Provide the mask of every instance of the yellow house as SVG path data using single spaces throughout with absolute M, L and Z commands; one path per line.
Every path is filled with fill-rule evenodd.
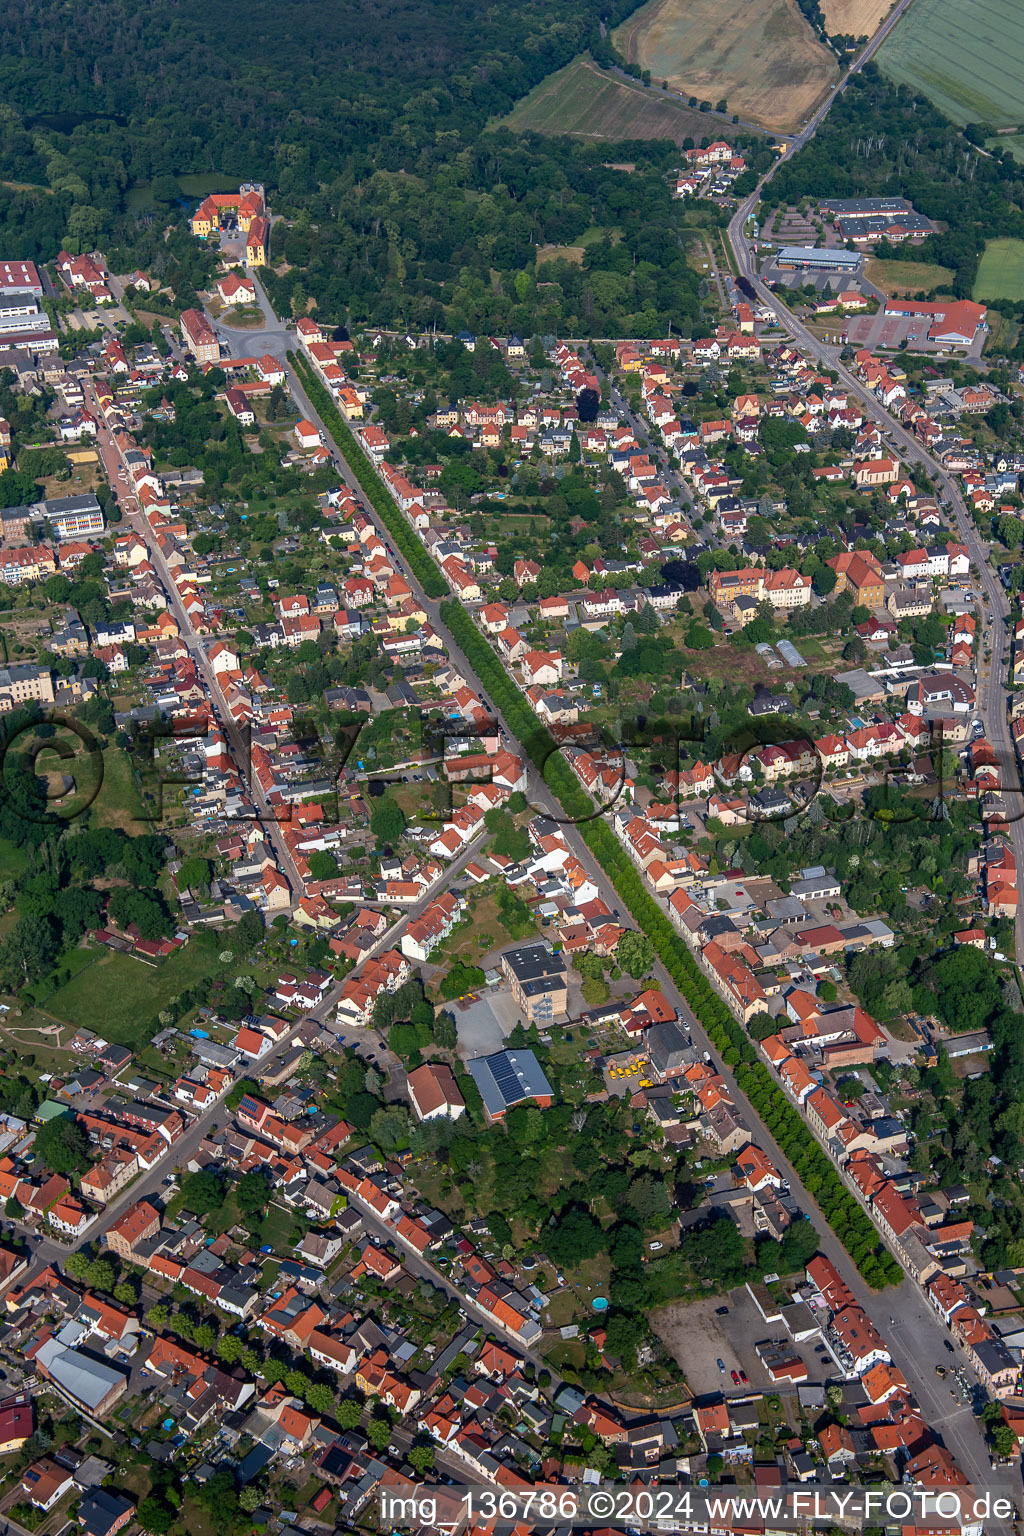
M 338 400 L 340 408 L 348 420 L 362 420 L 364 416 L 364 410 L 363 403 L 356 392 L 350 388 L 344 388 L 338 392 Z
M 209 213 L 204 211 L 203 206 L 192 216 L 191 225 L 193 235 L 198 238 L 207 238 L 213 232 L 213 224 Z
M 270 231 L 269 220 L 261 213 L 251 219 L 246 242 L 246 261 L 249 266 L 266 266 Z
M 402 609 L 389 612 L 386 616 L 387 625 L 389 630 L 395 633 L 405 633 L 411 619 L 417 627 L 426 622 L 427 615 L 418 606 L 412 610 Z

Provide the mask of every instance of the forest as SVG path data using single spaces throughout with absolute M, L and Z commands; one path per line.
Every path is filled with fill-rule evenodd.
M 11 182 L 0 189 L 0 244 L 8 257 L 36 258 L 102 244 L 115 271 L 140 265 L 191 298 L 209 261 L 184 228 L 187 207 L 173 178 L 190 173 L 263 180 L 274 210 L 286 217 L 275 238 L 275 253 L 299 270 L 269 281 L 275 302 L 299 309 L 313 293 L 327 318 L 460 329 L 653 335 L 700 321 L 699 284 L 686 265 L 679 205 L 673 203 L 666 178 L 679 153 L 669 142 L 620 146 L 634 171 L 609 167 L 606 147 L 484 131 L 526 91 L 598 38 L 599 20 L 613 24 L 632 8 L 632 0 L 514 0 L 509 6 L 474 0 L 455 12 L 416 0 L 398 0 L 382 15 L 361 0 L 330 6 L 311 0 L 283 9 L 259 0 L 240 31 L 225 1 L 139 10 L 119 0 L 85 0 L 71 34 L 57 0 L 13 5 L 0 18 L 0 150 Z M 564 247 L 597 227 L 609 236 L 590 244 L 583 265 L 557 256 L 538 274 L 537 246 Z

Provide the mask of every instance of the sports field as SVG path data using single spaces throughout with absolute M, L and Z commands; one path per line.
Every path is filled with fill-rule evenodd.
M 827 32 L 832 36 L 871 37 L 890 11 L 893 0 L 822 0 L 821 7 Z
M 793 0 L 763 0 L 755 7 L 746 0 L 649 0 L 612 34 L 616 46 L 625 57 L 651 72 L 653 81 L 666 81 L 685 93 L 715 103 L 725 98 L 729 113 L 776 131 L 797 129 L 838 76 L 837 59 L 814 34 Z
M 972 295 L 976 301 L 996 301 L 1000 299 L 1024 299 L 1024 241 L 1008 238 L 989 240 L 982 256 Z
M 866 266 L 867 279 L 889 296 L 915 294 L 921 292 L 930 293 L 941 287 L 948 287 L 953 277 L 952 269 L 932 263 L 870 258 Z
M 971 0 L 915 0 L 878 50 L 877 63 L 890 77 L 921 92 L 955 123 L 984 122 L 1003 127 L 1024 122 L 1024 9 L 1019 0 Z
M 516 105 L 510 115 L 501 121 L 513 129 L 612 141 L 664 138 L 681 144 L 688 136 L 698 142 L 703 136 L 724 131 L 723 119 L 693 111 L 667 96 L 663 98 L 639 84 L 634 86 L 601 70 L 587 56 L 580 56 L 562 69 L 547 77 Z

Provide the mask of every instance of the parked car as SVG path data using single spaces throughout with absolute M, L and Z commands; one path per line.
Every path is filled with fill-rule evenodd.
M 719 1357 L 716 1362 L 719 1370 L 723 1375 L 726 1371 L 725 1362 Z

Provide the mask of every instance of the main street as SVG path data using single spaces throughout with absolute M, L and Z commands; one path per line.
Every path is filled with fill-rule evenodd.
M 967 1408 L 941 1400 L 933 1367 L 945 1359 L 945 1329 L 908 1279 L 898 1289 L 877 1295 L 865 1284 L 817 1203 L 765 1127 L 727 1068 L 720 1066 L 733 1097 L 758 1142 L 787 1179 L 798 1205 L 811 1217 L 820 1235 L 821 1249 L 836 1266 L 851 1291 L 879 1329 L 924 1412 L 934 1418 L 943 1439 L 973 1481 L 991 1481 L 988 1454 L 979 1424 Z M 394 557 L 443 643 L 450 660 L 493 711 L 485 689 L 441 618 L 440 604 L 425 594 L 417 579 L 396 551 Z M 320 428 L 324 442 L 340 467 L 341 478 L 358 497 L 390 546 L 390 535 L 364 497 L 359 483 L 293 370 L 288 366 L 289 385 L 303 414 Z M 688 1028 L 697 1048 L 718 1054 L 700 1022 L 696 1019 L 664 967 L 658 962 L 653 976 Z M 618 895 L 573 824 L 562 826 L 567 842 L 597 885 L 602 898 L 614 912 L 620 904 Z M 556 821 L 562 821 L 562 810 L 543 777 L 530 765 L 528 794 L 532 807 Z M 914 1317 L 913 1330 L 893 1330 L 887 1321 L 894 1311 Z M 236 356 L 251 355 L 252 332 L 230 339 Z M 507 721 L 502 721 L 509 747 L 529 763 L 528 755 L 509 729 Z M 274 313 L 259 284 L 256 292 L 266 314 Z M 262 333 L 269 342 L 281 334 L 276 324 Z M 273 354 L 288 364 L 280 349 Z
M 764 285 L 757 273 L 755 249 L 744 230 L 772 172 L 737 210 L 728 227 L 728 236 L 740 274 L 751 282 L 760 300 L 773 311 L 781 328 L 809 355 L 823 367 L 834 372 L 906 461 L 922 465 L 937 485 L 958 539 L 967 546 L 982 595 L 977 700 L 987 737 L 998 757 L 1009 819 L 1008 828 L 1019 870 L 1024 872 L 1024 798 L 1021 793 L 1020 772 L 1010 731 L 1004 674 L 1009 648 L 1009 605 L 1006 594 L 989 561 L 989 553 L 954 478 L 912 433 L 896 420 L 856 374 L 842 361 L 839 349 L 826 345 L 790 311 L 779 295 Z M 1024 909 L 1017 913 L 1015 932 L 1015 956 L 1018 964 L 1024 964 Z M 983 663 L 986 636 L 992 648 L 987 670 Z

